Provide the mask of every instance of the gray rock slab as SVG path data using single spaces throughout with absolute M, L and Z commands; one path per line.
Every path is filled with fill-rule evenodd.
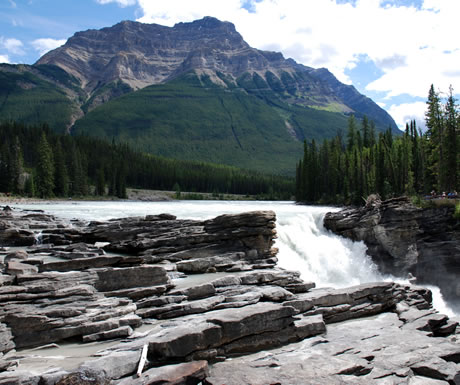
M 373 317 L 328 325 L 325 334 L 264 352 L 257 353 L 210 365 L 210 375 L 204 383 L 233 385 L 246 383 L 255 384 L 279 383 L 284 384 L 407 384 L 412 381 L 416 384 L 425 379 L 427 384 L 439 384 L 433 381 L 449 381 L 455 383 L 454 371 L 459 371 L 458 364 L 441 359 L 442 352 L 450 350 L 452 357 L 460 348 L 460 341 L 450 341 L 444 338 L 428 337 L 425 333 L 414 329 L 410 331 L 400 329 L 403 324 L 394 313 L 385 313 Z M 430 363 L 428 357 L 432 357 L 434 361 Z M 415 374 L 412 367 L 419 371 Z
M 240 308 L 219 310 L 209 313 L 206 318 L 208 322 L 218 325 L 222 328 L 222 342 L 226 343 L 248 335 L 280 330 L 294 322 L 293 316 L 296 312 L 294 308 L 271 303 L 258 303 L 256 304 Z
M 143 384 L 156 385 L 162 385 L 166 384 L 175 385 L 186 385 L 199 384 L 207 377 L 208 371 L 208 362 L 202 360 L 172 365 L 162 366 L 146 371 L 138 378 L 128 378 L 123 380 L 118 383 L 120 385 L 139 385 Z

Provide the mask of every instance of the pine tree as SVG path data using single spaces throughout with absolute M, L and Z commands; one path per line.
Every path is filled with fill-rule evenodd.
M 457 189 L 458 183 L 457 167 L 458 149 L 458 129 L 459 113 L 455 98 L 453 96 L 453 89 L 450 85 L 449 94 L 445 108 L 445 144 L 446 142 L 445 150 L 445 161 L 443 167 L 446 167 L 446 173 L 449 177 L 445 180 L 445 189 L 450 192 Z
M 415 192 L 419 193 L 423 191 L 424 186 L 423 177 L 423 173 L 422 148 L 420 142 L 420 137 L 419 137 L 415 120 L 410 122 L 410 134 L 412 141 L 412 147 L 411 145 L 412 153 L 412 167 L 414 183 L 414 188 Z
M 36 186 L 37 192 L 39 197 L 44 198 L 52 197 L 54 188 L 54 172 L 53 155 L 45 134 L 43 131 L 38 148 L 38 153 L 37 176 Z
M 372 120 L 370 123 L 369 140 L 369 147 L 371 147 L 375 145 L 376 143 L 376 129 L 375 122 Z
M 97 172 L 96 177 L 96 183 L 95 194 L 99 196 L 104 196 L 105 194 L 105 189 L 106 187 L 104 169 L 101 167 L 100 167 Z
M 445 169 L 444 150 L 444 122 L 443 118 L 440 98 L 438 93 L 434 89 L 434 85 L 431 85 L 429 92 L 427 103 L 427 112 L 425 113 L 425 117 L 427 129 L 426 136 L 428 140 L 428 144 L 427 149 L 428 153 L 427 158 L 428 164 L 427 166 L 430 173 L 426 175 L 433 185 L 432 187 L 441 191 L 445 189 L 447 174 Z
M 8 188 L 10 183 L 8 170 L 9 156 L 8 144 L 6 142 L 2 142 L 1 144 L 0 142 L 0 191 L 5 193 L 9 192 Z
M 55 162 L 54 161 L 55 169 L 55 187 L 54 191 L 56 196 L 67 196 L 69 192 L 69 178 L 66 164 L 65 159 L 63 152 L 61 141 L 58 139 L 55 146 L 54 158 Z
M 379 139 L 377 147 L 377 151 L 376 174 L 376 190 L 381 196 L 383 199 L 385 196 L 385 180 L 386 176 L 385 167 L 385 145 L 384 141 L 385 141 L 384 137 L 382 133 L 379 134 Z
M 28 175 L 25 182 L 24 193 L 29 197 L 34 197 L 36 194 L 36 190 L 33 173 L 32 173 Z
M 350 115 L 349 120 L 348 118 L 347 137 L 347 150 L 351 150 L 356 143 L 357 139 L 357 132 L 356 123 L 354 115 Z
M 9 184 L 8 190 L 13 193 L 17 194 L 22 192 L 24 186 L 20 182 L 21 175 L 24 171 L 23 166 L 23 160 L 22 149 L 18 137 L 16 136 L 12 147 L 10 150 L 9 162 L 8 166 Z
M 371 145 L 371 135 L 369 123 L 367 116 L 366 115 L 363 117 L 362 124 L 362 130 L 363 146 L 367 148 L 369 148 Z

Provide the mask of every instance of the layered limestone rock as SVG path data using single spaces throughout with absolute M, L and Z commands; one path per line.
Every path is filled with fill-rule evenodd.
M 216 385 L 220 384 L 235 385 L 248 383 L 258 385 L 278 383 L 289 384 L 341 385 L 345 384 L 382 385 L 386 384 L 437 385 L 458 384 L 460 369 L 458 353 L 459 349 L 458 339 L 433 338 L 420 331 L 411 323 L 404 323 L 396 313 L 383 313 L 371 319 L 362 319 L 328 325 L 326 334 L 310 338 L 284 347 L 236 358 L 212 365 L 208 376 L 203 383 L 209 385 Z
M 333 106 L 347 113 L 355 111 L 372 117 L 384 126 L 397 126 L 389 114 L 372 101 L 359 93 L 354 87 L 340 83 L 327 69 L 315 69 L 301 65 L 290 59 L 285 59 L 281 53 L 258 50 L 249 46 L 231 23 L 221 21 L 212 17 L 206 17 L 189 23 L 178 23 L 172 27 L 128 21 L 123 21 L 111 27 L 101 29 L 78 32 L 62 46 L 47 53 L 37 61 L 36 65 L 56 65 L 80 81 L 81 86 L 88 96 L 86 108 L 91 109 L 115 97 L 150 85 L 165 83 L 187 73 L 194 72 L 205 86 L 211 82 L 220 87 L 231 89 L 239 87 L 250 92 L 257 88 L 264 91 L 272 91 L 283 96 L 283 100 L 296 104 L 323 108 Z
M 324 221 L 325 227 L 335 233 L 357 241 L 364 241 L 368 248 L 368 252 L 383 273 L 389 273 L 399 277 L 406 277 L 410 273 L 417 278 L 417 282 L 424 284 L 432 284 L 440 287 L 444 297 L 460 309 L 460 283 L 458 279 L 460 272 L 460 222 L 453 217 L 454 210 L 453 206 L 445 206 L 422 209 L 413 206 L 407 198 L 403 197 L 381 202 L 377 201 L 372 205 L 366 207 L 346 209 L 339 212 L 327 214 Z
M 420 287 L 399 285 L 391 282 L 364 284 L 344 289 L 316 288 L 314 284 L 302 281 L 299 273 L 276 268 L 273 241 L 276 234 L 274 213 L 269 211 L 222 216 L 206 221 L 181 221 L 168 214 L 86 224 L 75 222 L 70 226 L 43 213 L 31 218 L 27 212 L 9 211 L 0 217 L 6 225 L 19 231 L 29 231 L 45 243 L 18 249 L 3 248 L 0 253 L 5 263 L 0 289 L 0 384 L 183 384 L 348 383 L 381 383 L 398 377 L 403 384 L 424 381 L 445 381 L 456 384 L 459 373 L 460 347 L 456 333 L 458 323 L 432 309 L 430 291 Z M 97 346 L 107 340 L 111 342 L 93 355 L 76 360 L 64 357 L 60 345 L 78 342 L 82 346 Z M 11 272 L 8 268 L 13 261 L 36 269 Z M 146 360 L 139 368 L 144 350 Z M 105 250 L 124 252 L 107 254 Z

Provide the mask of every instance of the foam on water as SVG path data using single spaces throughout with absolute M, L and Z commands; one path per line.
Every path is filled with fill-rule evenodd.
M 130 216 L 141 216 L 168 213 L 184 219 L 208 219 L 223 214 L 259 210 L 274 210 L 277 215 L 277 239 L 275 245 L 279 250 L 279 266 L 287 269 L 300 271 L 303 280 L 316 282 L 317 287 L 346 287 L 362 283 L 386 280 L 398 280 L 397 277 L 383 277 L 378 271 L 377 267 L 366 253 L 367 248 L 363 242 L 355 242 L 338 236 L 326 230 L 323 225 L 324 216 L 327 212 L 340 210 L 333 207 L 303 206 L 296 205 L 291 202 L 217 201 L 176 201 L 172 202 L 65 202 L 37 205 L 18 205 L 17 207 L 32 209 L 40 209 L 65 219 L 100 220 Z M 438 287 L 428 287 L 433 291 L 434 306 L 446 315 L 454 315 L 443 299 Z

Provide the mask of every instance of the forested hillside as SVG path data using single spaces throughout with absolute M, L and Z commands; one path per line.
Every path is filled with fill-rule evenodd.
M 46 123 L 57 132 L 64 132 L 70 127 L 73 117 L 80 114 L 78 106 L 75 100 L 81 97 L 77 80 L 68 75 L 65 71 L 55 66 L 42 65 L 33 67 L 21 65 L 0 64 L 0 117 L 3 121 L 12 120 L 28 124 Z
M 126 197 L 126 187 L 179 191 L 244 194 L 257 195 L 261 198 L 277 198 L 290 199 L 294 189 L 294 179 L 267 175 L 251 171 L 247 171 L 231 167 L 199 162 L 191 162 L 175 160 L 144 154 L 133 150 L 125 144 L 111 143 L 102 140 L 82 136 L 74 137 L 67 135 L 57 134 L 46 125 L 32 126 L 9 122 L 0 124 L 0 192 L 45 198 L 54 197 L 85 196 L 90 195 Z
M 338 132 L 346 130 L 348 116 L 353 113 L 360 121 L 365 114 L 375 121 L 377 131 L 383 131 L 390 127 L 396 132 L 397 126 L 389 114 L 370 99 L 358 92 L 353 86 L 342 84 L 325 68 L 315 69 L 285 58 L 281 52 L 264 51 L 251 47 L 237 31 L 233 24 L 210 17 L 188 23 L 180 23 L 172 27 L 128 21 L 124 21 L 107 28 L 77 32 L 63 45 L 45 54 L 33 65 L 18 65 L 0 64 L 0 121 L 13 121 L 27 125 L 47 125 L 56 132 L 95 137 L 127 144 L 134 150 L 181 160 L 217 163 L 265 173 L 293 176 L 296 162 L 301 155 L 303 141 L 330 139 Z
M 347 117 L 341 114 L 304 107 L 292 106 L 282 102 L 272 93 L 266 91 L 263 98 L 236 89 L 231 92 L 211 82 L 207 76 L 198 77 L 196 73 L 192 72 L 164 85 L 154 85 L 118 98 L 104 104 L 94 109 L 76 123 L 73 131 L 74 135 L 85 135 L 125 142 L 140 151 L 187 160 L 200 160 L 252 169 L 263 172 L 291 175 L 295 163 L 302 151 L 302 143 L 305 138 L 321 139 L 334 136 L 336 132 L 346 126 Z
M 297 165 L 296 174 L 296 196 L 298 201 L 331 203 L 362 204 L 367 196 L 372 193 L 377 193 L 384 198 L 405 194 L 410 195 L 416 194 L 421 195 L 430 194 L 433 190 L 439 194 L 453 192 L 460 189 L 460 112 L 451 87 L 448 97 L 444 102 L 432 86 L 429 92 L 427 103 L 426 121 L 427 131 L 423 133 L 417 129 L 415 121 L 407 124 L 404 135 L 400 137 L 393 137 L 391 130 L 376 135 L 374 123 L 363 118 L 362 124 L 358 124 L 353 116 L 349 118 L 346 138 L 339 135 L 331 140 L 326 140 L 319 144 L 314 141 L 304 143 L 304 155 Z

